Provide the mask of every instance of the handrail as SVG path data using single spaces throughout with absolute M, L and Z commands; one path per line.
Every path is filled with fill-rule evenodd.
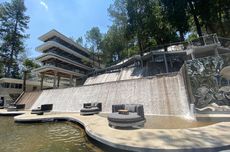
M 16 100 L 15 100 L 14 104 L 17 104 L 18 102 L 22 97 L 25 93 L 24 90 Z
M 230 48 L 230 38 L 218 37 L 219 40 L 222 47 L 229 48 Z
M 137 61 L 143 62 L 142 61 L 142 57 L 139 55 L 135 55 L 135 56 L 125 61 L 122 62 L 124 63 L 114 65 L 103 69 L 97 69 L 90 73 L 86 75 L 86 77 L 90 76 L 94 74 L 102 73 L 108 71 L 110 71 L 118 69 L 129 66 L 130 65 L 131 65 Z
M 220 45 L 220 42 L 218 38 L 217 34 L 208 34 L 210 35 L 205 35 L 191 41 L 189 41 L 189 43 L 192 48 L 195 47 L 204 46 L 214 44 Z

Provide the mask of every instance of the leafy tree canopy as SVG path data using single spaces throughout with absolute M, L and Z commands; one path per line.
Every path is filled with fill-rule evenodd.
M 24 4 L 24 0 L 12 0 L 9 2 L 5 2 L 0 4 L 0 32 L 1 30 L 0 39 L 0 52 L 6 56 L 7 56 L 7 59 L 4 64 L 6 70 L 5 75 L 7 77 L 12 77 L 16 78 L 20 76 L 19 73 L 18 58 L 19 54 L 25 52 L 24 39 L 29 37 L 25 34 L 25 30 L 28 29 L 29 17 L 25 14 L 26 8 Z

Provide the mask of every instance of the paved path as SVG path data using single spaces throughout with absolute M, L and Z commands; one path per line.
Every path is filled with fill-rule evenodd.
M 60 114 L 56 113 L 52 113 L 39 116 L 40 115 L 32 115 L 27 113 L 22 115 L 14 117 L 15 121 L 22 122 L 26 122 L 43 120 L 44 121 L 48 120 L 51 121 L 54 119 L 63 119 L 75 121 L 83 125 L 88 135 L 96 140 L 113 147 L 122 149 L 126 150 L 139 151 L 171 151 L 176 151 L 174 152 L 183 151 L 216 151 L 230 149 L 230 122 L 222 122 L 218 123 L 208 126 L 196 128 L 184 129 L 141 129 L 125 130 L 115 129 L 108 126 L 108 123 L 106 118 L 97 115 L 89 116 L 81 116 L 80 114 L 72 113 L 64 113 Z

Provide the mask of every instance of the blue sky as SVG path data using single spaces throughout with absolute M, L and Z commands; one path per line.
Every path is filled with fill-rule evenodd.
M 35 51 L 35 47 L 43 43 L 37 39 L 38 37 L 52 29 L 56 29 L 63 34 L 69 37 L 77 38 L 85 35 L 86 31 L 90 30 L 92 27 L 97 26 L 100 28 L 101 32 L 105 33 L 107 30 L 109 25 L 111 25 L 111 21 L 107 11 L 107 9 L 113 1 L 111 0 L 25 0 L 25 4 L 27 8 L 26 14 L 30 16 L 29 28 L 27 31 L 28 34 L 30 34 L 30 38 L 26 40 L 27 54 L 28 57 L 35 57 L 39 55 L 39 53 Z M 0 0 L 1 3 L 6 0 Z

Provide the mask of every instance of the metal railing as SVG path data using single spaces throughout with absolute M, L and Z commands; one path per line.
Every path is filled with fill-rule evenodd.
M 230 48 L 230 38 L 218 37 L 220 43 L 222 47 L 226 48 Z
M 205 35 L 196 39 L 190 41 L 178 42 L 170 43 L 162 45 L 154 46 L 155 47 L 150 47 L 144 50 L 143 54 L 145 55 L 149 53 L 150 52 L 155 52 L 172 51 L 184 51 L 191 48 L 191 49 L 195 47 L 206 46 L 211 45 L 215 45 L 223 47 L 228 48 L 230 49 L 230 38 L 228 38 L 218 37 L 217 34 L 208 34 L 210 35 Z M 109 69 L 122 66 L 122 64 L 124 60 L 119 60 L 121 61 L 115 61 L 105 68 L 100 70 L 101 71 L 106 71 L 106 69 Z M 132 55 L 134 56 L 128 59 L 132 59 L 135 55 Z M 116 65 L 119 63 L 121 63 L 120 65 Z M 96 71 L 92 71 L 91 73 L 95 72 Z
M 205 35 L 196 39 L 195 39 L 191 41 L 189 41 L 189 45 L 191 48 L 194 47 L 205 46 L 215 44 L 220 45 L 220 42 L 218 37 L 217 34 L 208 34 L 210 35 Z

